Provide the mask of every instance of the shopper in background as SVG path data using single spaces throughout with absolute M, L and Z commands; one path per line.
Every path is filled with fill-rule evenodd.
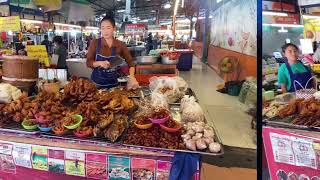
M 47 52 L 49 53 L 50 40 L 49 42 L 48 37 L 48 35 L 44 35 L 44 39 L 41 43 L 41 45 L 45 45 L 46 47 Z
M 147 51 L 147 54 L 149 54 L 150 50 L 154 49 L 153 48 L 153 40 L 152 33 L 150 32 L 147 38 L 147 43 L 146 41 L 147 45 L 146 44 L 147 48 L 146 46 Z
M 303 87 L 305 87 L 307 83 L 308 83 L 307 88 L 315 88 L 316 84 L 312 80 L 308 84 L 309 78 L 310 80 L 313 76 L 310 68 L 304 65 L 303 64 L 302 62 L 298 60 L 298 54 L 299 50 L 297 46 L 295 44 L 289 43 L 282 46 L 282 50 L 286 59 L 285 63 L 283 63 L 280 67 L 278 71 L 278 82 L 281 87 L 281 89 L 283 93 L 290 92 L 296 92 L 294 91 L 303 88 L 298 85 L 297 85 L 295 90 L 294 83 L 293 85 L 294 81 L 298 81 Z
M 91 78 L 95 83 L 101 87 L 110 88 L 118 85 L 118 71 L 114 68 L 110 68 L 112 62 L 117 60 L 117 56 L 123 57 L 126 61 L 129 67 L 129 73 L 130 75 L 127 86 L 128 89 L 136 89 L 139 85 L 135 77 L 135 66 L 131 55 L 128 49 L 125 44 L 118 40 L 113 38 L 114 33 L 116 30 L 115 20 L 112 15 L 107 15 L 102 19 L 100 23 L 101 33 L 101 38 L 93 40 L 90 45 L 87 55 L 87 66 L 93 69 L 92 73 Z
M 54 50 L 54 54 L 58 56 L 57 67 L 59 69 L 67 69 L 67 65 L 66 61 L 68 54 L 67 50 L 63 44 L 63 40 L 61 36 L 55 36 L 53 40 L 54 46 L 55 47 Z

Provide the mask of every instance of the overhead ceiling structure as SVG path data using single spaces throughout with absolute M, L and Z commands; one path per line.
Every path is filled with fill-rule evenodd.
M 130 16 L 137 20 L 154 20 L 158 14 L 159 19 L 169 19 L 172 17 L 175 0 L 131 0 L 131 11 Z M 118 22 L 123 22 L 123 16 L 126 5 L 126 0 L 87 0 L 91 5 L 91 6 L 95 11 L 98 16 L 102 15 L 107 12 L 111 11 L 115 11 L 115 16 Z M 193 7 L 200 7 L 201 2 L 206 0 L 184 0 L 184 6 L 188 8 Z M 185 14 L 183 8 L 179 8 L 178 12 L 178 16 L 184 16 Z M 165 5 L 170 3 L 171 7 L 166 9 Z M 182 0 L 180 0 L 180 5 L 181 3 Z

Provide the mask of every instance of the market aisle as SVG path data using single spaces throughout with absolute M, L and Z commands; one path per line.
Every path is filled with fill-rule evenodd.
M 206 65 L 202 63 L 196 58 L 194 58 L 193 69 L 190 71 L 181 71 L 180 76 L 184 78 L 188 82 L 190 86 L 195 92 L 198 98 L 201 105 L 205 111 L 206 117 L 209 123 L 213 123 L 224 145 L 243 148 L 256 149 L 255 138 L 256 136 L 254 132 L 251 128 L 251 117 L 244 112 L 245 106 L 238 101 L 237 97 L 235 97 L 220 93 L 216 91 L 216 85 L 224 81 L 218 76 L 216 72 Z

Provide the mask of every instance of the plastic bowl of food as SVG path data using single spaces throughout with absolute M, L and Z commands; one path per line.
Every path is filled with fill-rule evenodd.
M 22 123 L 21 125 L 22 125 L 24 129 L 29 130 L 33 130 L 37 129 L 37 124 L 36 119 L 27 119 L 25 118 Z
M 67 134 L 69 130 L 64 127 L 65 126 L 59 125 L 61 126 L 56 126 L 51 130 L 55 133 L 54 134 L 59 136 Z
M 139 129 L 148 129 L 152 127 L 153 125 L 153 124 L 148 118 L 142 117 L 141 118 L 137 118 L 134 122 L 134 126 L 138 128 Z
M 40 131 L 44 132 L 48 132 L 52 131 L 52 127 L 51 127 L 48 125 L 42 125 L 44 124 L 40 125 L 38 123 L 37 127 L 41 130 Z
M 84 138 L 89 137 L 93 135 L 93 128 L 89 126 L 90 127 L 86 127 L 80 128 L 80 127 L 75 130 L 73 131 L 75 132 L 73 132 L 76 137 L 80 138 Z
M 149 116 L 149 120 L 153 122 L 151 123 L 158 124 L 162 124 L 169 120 L 170 119 L 170 115 L 166 109 L 162 109 L 155 111 L 151 116 L 150 118 Z
M 182 126 L 181 125 L 180 123 L 174 120 L 171 120 L 170 118 L 170 120 L 163 124 L 159 124 L 161 128 L 162 129 L 167 132 L 174 133 L 180 130 Z
M 83 119 L 84 118 L 80 115 L 74 115 L 70 117 L 66 117 L 64 120 L 64 127 L 68 128 L 66 129 L 71 129 L 71 130 L 75 129 L 79 127 Z

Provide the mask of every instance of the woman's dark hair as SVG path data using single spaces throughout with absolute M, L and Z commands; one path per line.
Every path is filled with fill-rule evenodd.
M 60 45 L 63 43 L 63 40 L 61 36 L 56 36 L 53 38 L 53 42 L 54 42 Z
M 113 25 L 111 26 L 115 27 L 116 26 L 114 16 L 112 12 L 108 13 L 106 13 L 106 16 L 100 21 L 100 25 L 103 23 L 101 22 L 108 21 Z
M 295 48 L 297 49 L 295 50 L 299 50 L 299 48 L 294 44 L 292 43 L 288 43 L 284 45 L 283 44 L 282 49 L 283 54 L 287 48 L 291 46 Z

